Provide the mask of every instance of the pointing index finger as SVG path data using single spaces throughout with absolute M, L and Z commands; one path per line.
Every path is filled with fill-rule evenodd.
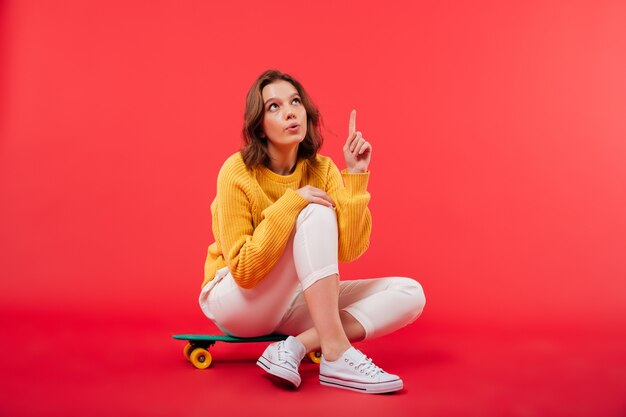
M 351 112 L 350 116 L 349 127 L 349 137 L 350 137 L 355 133 L 356 129 L 356 111 L 354 108 Z

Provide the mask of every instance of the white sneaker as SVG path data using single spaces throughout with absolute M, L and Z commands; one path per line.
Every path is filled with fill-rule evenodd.
M 306 354 L 305 346 L 295 337 L 289 336 L 287 339 L 274 344 L 269 345 L 257 361 L 257 365 L 270 374 L 290 383 L 297 388 L 301 382 L 301 378 L 298 371 L 299 364 Z
M 387 373 L 373 363 L 371 359 L 367 357 L 356 348 L 350 346 L 337 361 L 327 361 L 322 357 L 320 368 L 320 384 L 328 386 L 352 390 L 364 393 L 384 393 L 397 391 L 403 388 L 403 382 L 399 376 Z

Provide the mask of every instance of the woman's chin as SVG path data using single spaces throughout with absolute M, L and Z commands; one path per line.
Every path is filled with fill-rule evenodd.
M 300 143 L 304 140 L 305 136 L 304 135 L 302 136 L 294 136 L 285 141 L 285 143 L 286 145 L 291 144 L 296 144 Z

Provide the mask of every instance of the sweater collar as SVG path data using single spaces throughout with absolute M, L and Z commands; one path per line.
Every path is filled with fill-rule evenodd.
M 299 181 L 302 175 L 302 169 L 305 162 L 305 158 L 299 158 L 294 169 L 293 173 L 286 175 L 281 175 L 274 172 L 269 169 L 269 168 L 262 164 L 258 166 L 258 171 L 264 176 L 270 180 L 274 182 L 283 183 L 290 183 L 295 181 Z

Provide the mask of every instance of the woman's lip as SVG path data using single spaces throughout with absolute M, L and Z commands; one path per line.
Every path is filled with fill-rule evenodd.
M 293 132 L 297 131 L 300 127 L 300 125 L 295 125 L 291 127 L 288 127 L 286 130 Z

